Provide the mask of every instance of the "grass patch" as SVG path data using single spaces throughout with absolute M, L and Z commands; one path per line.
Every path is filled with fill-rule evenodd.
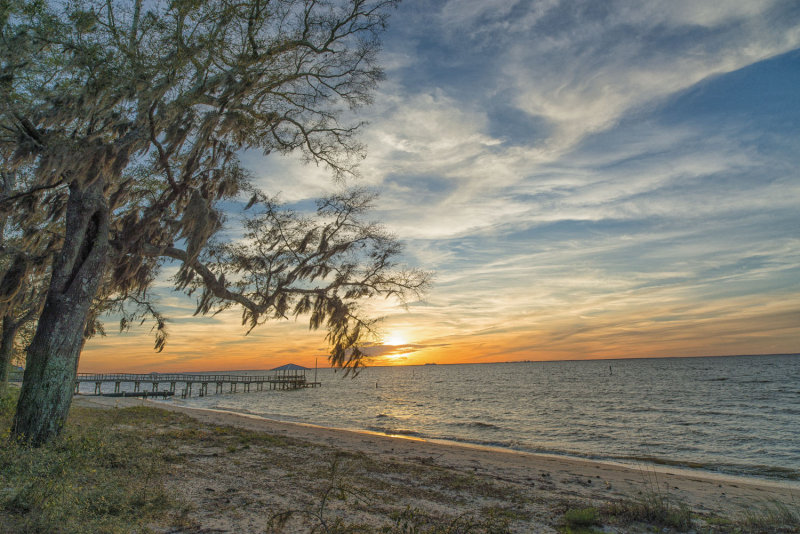
M 685 503 L 672 500 L 669 496 L 661 493 L 647 493 L 637 499 L 612 502 L 605 507 L 604 514 L 624 523 L 638 522 L 685 531 L 692 527 L 692 513 Z
M 0 452 L 0 532 L 50 532 L 54 533 L 103 532 L 113 533 L 148 532 L 151 525 L 168 521 L 168 515 L 182 507 L 164 489 L 163 481 L 167 468 L 163 450 L 150 440 L 149 430 L 170 421 L 173 416 L 159 410 L 144 408 L 130 408 L 122 410 L 98 410 L 72 409 L 65 432 L 50 444 L 37 448 L 28 448 L 9 438 L 16 398 L 6 399 L 1 403 L 0 426 L 2 445 Z
M 736 522 L 745 532 L 762 533 L 796 533 L 800 532 L 800 506 L 795 506 L 791 507 L 779 502 L 771 502 L 758 509 L 746 511 Z
M 603 532 L 594 527 L 602 525 L 599 511 L 593 507 L 570 509 L 564 513 L 563 522 L 563 528 L 560 530 L 566 534 L 590 534 L 598 532 Z
M 326 446 L 314 446 L 289 438 L 227 426 L 207 425 L 182 414 L 146 407 L 102 409 L 73 406 L 62 435 L 46 446 L 30 449 L 8 439 L 16 401 L 16 397 L 0 399 L 0 533 L 50 532 L 60 534 L 93 532 L 114 533 L 197 530 L 205 511 L 174 498 L 166 485 L 172 472 L 184 476 L 191 471 L 209 486 L 202 498 L 223 515 L 239 507 L 259 506 L 281 510 L 273 504 L 276 493 L 291 497 L 296 507 L 278 515 L 274 531 L 279 531 L 281 520 L 299 520 L 320 532 L 374 532 L 442 534 L 449 533 L 499 534 L 509 531 L 509 523 L 527 520 L 527 513 L 520 504 L 526 500 L 513 490 L 472 474 L 459 474 L 431 464 L 384 462 L 359 452 L 349 452 Z M 215 477 L 241 463 L 246 468 L 270 474 L 256 484 L 271 488 L 258 494 L 254 487 L 218 486 L 232 482 L 211 481 L 204 469 L 210 469 Z M 450 509 L 446 511 L 414 508 L 423 501 L 451 505 L 468 494 L 483 498 L 486 505 L 479 510 Z M 360 522 L 364 512 L 383 517 L 370 527 Z M 326 457 L 333 462 L 323 469 L 318 461 Z M 409 501 L 415 502 L 404 512 L 396 512 Z M 299 488 L 301 496 L 291 494 Z
M 460 534 L 464 533 L 479 534 L 506 534 L 510 532 L 508 519 L 497 516 L 493 513 L 485 513 L 477 517 L 471 514 L 465 514 L 452 519 L 445 519 L 434 517 L 422 510 L 408 507 L 401 512 L 393 514 L 394 523 L 383 527 L 380 532 L 388 534 Z

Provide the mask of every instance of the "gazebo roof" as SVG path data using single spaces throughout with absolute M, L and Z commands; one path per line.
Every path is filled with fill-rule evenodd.
M 291 363 L 271 369 L 271 371 L 297 370 L 310 370 L 312 369 L 308 368 Z

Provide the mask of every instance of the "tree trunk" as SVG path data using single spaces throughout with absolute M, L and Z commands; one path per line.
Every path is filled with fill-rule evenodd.
M 0 338 L 0 396 L 5 395 L 8 385 L 9 372 L 13 353 L 13 347 L 14 339 L 18 326 L 10 315 L 3 316 L 2 330 L 2 334 Z
M 2 339 L 0 342 L 0 397 L 7 393 L 9 373 L 13 351 L 13 338 L 16 331 L 15 328 L 11 334 L 10 344 L 7 339 L 6 331 L 14 322 L 12 317 L 5 315 L 3 318 L 2 333 Z M 6 194 L 11 191 L 15 182 L 13 173 L 2 171 L 0 174 L 0 183 L 2 183 L 3 193 Z M 4 245 L 5 229 L 9 215 L 0 217 L 0 245 Z
M 78 362 L 83 343 L 85 327 L 91 304 L 97 292 L 105 268 L 109 245 L 108 226 L 108 205 L 103 193 L 103 180 L 99 178 L 88 186 L 71 183 L 67 209 L 64 245 L 54 263 L 50 285 L 34 337 L 28 349 L 25 373 L 11 433 L 35 446 L 48 442 L 59 434 L 64 424 L 71 403 Z

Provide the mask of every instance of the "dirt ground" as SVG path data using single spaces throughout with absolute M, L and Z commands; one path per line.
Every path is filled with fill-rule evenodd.
M 107 408 L 144 404 L 184 413 L 222 433 L 227 426 L 255 431 L 261 436 L 223 447 L 188 438 L 176 453 L 187 459 L 173 469 L 167 486 L 189 505 L 186 512 L 186 529 L 172 532 L 308 532 L 315 528 L 320 532 L 411 532 L 446 531 L 449 525 L 452 532 L 557 532 L 567 510 L 622 501 L 634 501 L 652 494 L 686 506 L 701 517 L 735 518 L 761 507 L 782 503 L 796 508 L 800 497 L 800 489 L 797 485 L 654 467 L 636 467 L 551 456 L 473 447 L 273 421 L 245 415 L 181 407 L 162 402 L 96 397 L 75 397 L 80 405 Z M 604 529 L 611 532 L 635 532 L 639 527 L 613 524 Z

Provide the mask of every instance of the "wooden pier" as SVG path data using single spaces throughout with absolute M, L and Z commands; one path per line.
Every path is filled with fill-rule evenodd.
M 144 391 L 136 392 L 125 391 L 117 393 L 100 393 L 99 396 L 110 397 L 140 397 L 144 398 L 155 397 L 160 397 L 165 398 L 173 396 L 175 392 L 165 391 L 148 391 Z
M 149 387 L 147 396 L 173 396 L 178 390 L 183 398 L 191 397 L 194 390 L 198 396 L 209 395 L 209 383 L 214 385 L 214 393 L 223 393 L 227 386 L 231 393 L 239 391 L 250 392 L 255 385 L 255 391 L 285 389 L 315 388 L 321 383 L 307 381 L 304 368 L 287 372 L 284 368 L 272 374 L 258 375 L 235 375 L 219 374 L 209 375 L 182 373 L 176 374 L 151 373 L 147 374 L 101 374 L 79 373 L 75 381 L 75 393 L 80 393 L 80 386 L 84 383 L 94 384 L 94 395 L 102 395 L 102 384 L 107 383 L 114 383 L 114 395 L 144 396 L 143 384 Z M 121 392 L 122 383 L 133 384 L 133 392 Z M 180 383 L 183 388 L 177 388 Z

